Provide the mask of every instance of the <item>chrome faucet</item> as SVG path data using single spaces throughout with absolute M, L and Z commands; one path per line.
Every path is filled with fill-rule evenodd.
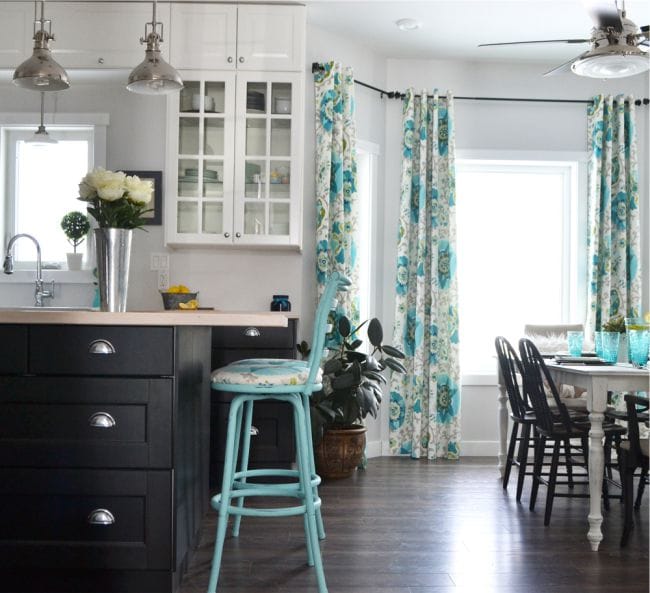
M 9 241 L 7 245 L 6 255 L 4 260 L 3 269 L 5 274 L 12 274 L 14 270 L 13 256 L 12 251 L 14 243 L 21 238 L 26 238 L 31 240 L 36 247 L 37 256 L 36 265 L 36 275 L 35 290 L 34 294 L 35 298 L 35 306 L 40 307 L 44 306 L 43 301 L 44 298 L 54 298 L 54 281 L 51 282 L 50 289 L 44 290 L 44 282 L 42 276 L 42 269 L 41 248 L 36 238 L 29 234 L 21 233 L 13 236 Z

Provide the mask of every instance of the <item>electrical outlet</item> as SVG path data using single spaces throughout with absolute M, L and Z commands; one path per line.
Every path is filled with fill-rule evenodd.
M 169 270 L 167 269 L 162 270 L 158 270 L 158 290 L 166 291 L 169 287 Z

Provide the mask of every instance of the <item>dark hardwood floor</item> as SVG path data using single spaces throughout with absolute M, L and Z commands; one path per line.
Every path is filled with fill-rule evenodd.
M 370 459 L 366 470 L 346 480 L 325 482 L 320 489 L 327 537 L 321 546 L 329 593 L 648 593 L 648 492 L 627 548 L 619 548 L 623 515 L 621 503 L 613 499 L 610 512 L 604 512 L 604 537 L 599 552 L 592 552 L 586 540 L 588 499 L 556 498 L 550 527 L 543 527 L 545 488 L 541 488 L 536 512 L 528 512 L 529 477 L 521 505 L 514 502 L 515 479 L 506 492 L 502 488 L 493 458 L 464 458 L 458 462 L 431 462 L 391 457 Z M 281 519 L 244 518 L 239 539 L 227 538 L 218 593 L 317 593 L 313 569 L 306 566 L 301 517 Z M 202 544 L 182 585 L 181 593 L 205 593 L 207 585 L 215 526 L 215 513 L 207 515 Z

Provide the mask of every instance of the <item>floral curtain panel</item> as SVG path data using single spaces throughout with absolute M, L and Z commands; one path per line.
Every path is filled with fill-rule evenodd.
M 403 142 L 396 292 L 396 311 L 393 344 L 402 348 L 406 354 L 406 374 L 393 373 L 390 385 L 390 452 L 414 457 L 457 459 L 459 455 L 460 425 L 460 389 L 456 262 L 454 122 L 452 97 L 429 96 L 424 92 L 417 98 L 413 89 L 409 89 L 403 101 Z
M 634 98 L 621 96 L 614 97 L 600 95 L 595 97 L 588 111 L 588 140 L 591 153 L 589 165 L 589 234 L 588 239 L 589 259 L 589 284 L 587 326 L 589 330 L 597 329 L 611 317 L 617 315 L 638 316 L 641 306 L 640 229 L 637 148 L 636 143 Z
M 350 290 L 339 295 L 339 311 L 346 314 L 355 327 L 358 323 L 358 275 L 356 267 L 356 251 L 358 223 L 356 145 L 354 86 L 352 69 L 335 62 L 323 64 L 322 69 L 314 73 L 315 91 L 317 235 L 317 270 L 318 294 L 321 295 L 328 277 L 332 272 L 337 271 L 348 277 L 352 283 Z

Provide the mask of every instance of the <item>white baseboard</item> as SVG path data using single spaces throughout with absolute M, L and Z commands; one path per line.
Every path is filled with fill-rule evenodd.
M 384 452 L 383 442 L 379 440 L 374 441 L 368 441 L 366 444 L 366 454 L 367 458 L 371 458 L 385 456 L 391 454 L 388 452 Z M 384 449 L 387 450 L 387 447 Z
M 498 441 L 461 441 L 460 449 L 461 456 L 482 457 L 494 457 L 498 455 L 499 449 L 499 445 Z M 376 440 L 367 442 L 366 447 L 366 456 L 369 458 L 392 455 L 387 441 Z

